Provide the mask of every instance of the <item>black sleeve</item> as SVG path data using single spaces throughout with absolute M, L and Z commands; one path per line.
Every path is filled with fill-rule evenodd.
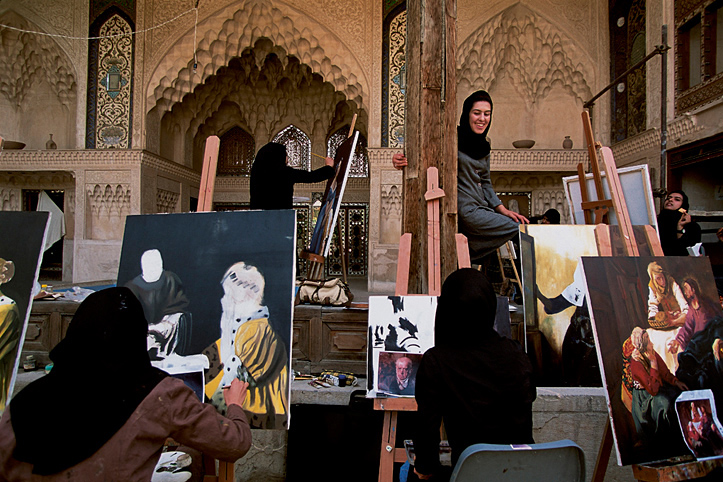
M 318 182 L 332 178 L 336 172 L 332 166 L 324 166 L 312 171 L 308 171 L 300 169 L 288 168 L 288 175 L 292 182 L 293 183 L 313 183 Z
M 418 423 L 415 429 L 413 437 L 415 457 L 415 467 L 418 472 L 426 475 L 439 473 L 440 467 L 439 454 L 440 430 L 442 419 L 442 395 L 435 381 L 435 364 L 433 358 L 425 354 L 421 362 L 416 378 L 415 396 L 418 407 Z
M 678 240 L 681 246 L 689 247 L 701 242 L 701 229 L 699 224 L 695 222 L 689 222 L 685 227 L 685 233 Z

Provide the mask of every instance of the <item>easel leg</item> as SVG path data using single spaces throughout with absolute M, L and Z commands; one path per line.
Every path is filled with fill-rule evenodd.
M 390 482 L 393 480 L 394 460 L 394 456 L 396 441 L 397 411 L 384 411 L 384 417 L 382 439 L 380 450 L 380 460 L 378 482 Z
M 612 431 L 609 418 L 608 417 L 605 429 L 601 443 L 591 482 L 603 482 L 604 480 L 607 467 L 611 453 L 613 441 Z

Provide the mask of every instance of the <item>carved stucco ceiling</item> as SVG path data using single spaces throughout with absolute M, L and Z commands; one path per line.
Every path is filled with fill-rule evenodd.
M 355 73 L 364 71 L 353 55 L 341 46 L 339 39 L 314 20 L 291 9 L 281 11 L 266 0 L 247 0 L 239 6 L 235 4 L 217 12 L 199 23 L 198 30 L 199 39 L 195 51 L 197 62 L 195 70 L 193 65 L 194 37 L 193 29 L 184 33 L 175 45 L 166 52 L 155 69 L 147 85 L 147 111 L 157 107 L 162 111 L 169 110 L 196 86 L 204 82 L 234 58 L 241 56 L 244 49 L 255 44 L 261 37 L 271 40 L 270 50 L 276 50 L 283 68 L 287 67 L 288 57 L 294 57 L 307 66 L 359 107 L 363 107 L 364 90 Z M 261 70 L 269 52 L 258 49 L 253 60 L 257 69 Z
M 12 103 L 17 106 L 21 105 L 33 84 L 42 80 L 48 82 L 62 104 L 69 107 L 76 97 L 76 84 L 74 71 L 68 58 L 51 37 L 5 29 L 0 29 L 0 92 Z M 24 18 L 11 11 L 0 14 L 0 24 L 6 25 L 29 31 L 42 31 L 36 25 L 32 25 Z
M 217 72 L 172 106 L 171 110 L 164 118 L 164 123 L 176 125 L 193 136 L 200 130 L 209 135 L 225 131 L 235 125 L 243 126 L 253 132 L 261 124 L 265 125 L 267 132 L 275 133 L 285 127 L 291 120 L 306 133 L 314 132 L 316 121 L 323 119 L 332 124 L 321 126 L 325 133 L 336 122 L 347 122 L 356 109 L 354 104 L 346 100 L 344 94 L 336 91 L 331 83 L 325 81 L 307 65 L 301 64 L 297 58 L 289 56 L 279 46 L 274 46 L 270 39 L 258 39 L 253 48 L 247 48 L 236 58 L 230 60 L 227 66 L 220 67 Z M 360 115 L 359 129 L 366 123 L 366 116 Z
M 530 102 L 535 102 L 544 98 L 555 84 L 560 84 L 575 97 L 583 102 L 591 97 L 591 90 L 588 81 L 594 78 L 594 70 L 591 62 L 579 46 L 545 18 L 521 4 L 517 4 L 498 14 L 482 25 L 462 43 L 458 51 L 457 64 L 459 81 L 473 87 L 491 89 L 496 79 L 505 75 Z

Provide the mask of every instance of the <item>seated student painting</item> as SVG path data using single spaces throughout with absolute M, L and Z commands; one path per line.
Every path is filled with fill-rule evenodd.
M 687 247 L 691 247 L 700 242 L 701 242 L 701 229 L 699 225 L 693 221 L 689 213 L 689 203 L 688 196 L 681 190 L 678 190 L 669 192 L 663 204 L 663 208 L 658 215 L 657 220 L 660 240 L 663 251 L 666 256 L 688 256 Z
M 439 459 L 440 425 L 444 423 L 452 453 L 452 467 L 464 449 L 475 443 L 512 444 L 534 444 L 532 433 L 532 404 L 536 397 L 536 388 L 532 380 L 532 366 L 528 357 L 518 342 L 501 336 L 493 330 L 497 299 L 491 284 L 481 272 L 468 267 L 453 272 L 444 282 L 438 302 L 435 321 L 435 346 L 424 353 L 417 373 L 415 397 L 418 405 L 418 420 L 412 437 L 416 455 L 414 473 L 421 480 L 442 480 L 446 477 Z M 410 471 L 410 480 L 415 480 Z
M 111 288 L 91 294 L 78 308 L 65 337 L 49 354 L 54 366 L 49 374 L 32 383 L 15 396 L 0 420 L 0 481 L 150 481 L 167 437 L 181 444 L 220 460 L 232 462 L 245 455 L 251 444 L 251 432 L 241 405 L 245 399 L 247 384 L 237 380 L 226 391 L 226 400 L 229 405 L 227 417 L 220 415 L 213 406 L 204 403 L 181 381 L 152 366 L 147 352 L 146 339 L 148 328 L 141 304 L 128 288 Z
M 313 171 L 309 171 L 293 168 L 287 165 L 287 148 L 281 144 L 272 142 L 265 145 L 258 151 L 250 171 L 250 209 L 276 210 L 281 209 L 292 209 L 294 184 L 299 183 L 314 183 L 330 179 L 336 174 L 334 167 L 334 160 L 329 157 L 325 158 L 325 165 Z
M 491 182 L 490 171 L 490 156 L 491 146 L 487 136 L 491 125 L 493 106 L 492 99 L 486 91 L 479 90 L 470 95 L 464 102 L 458 128 L 458 197 L 459 231 L 467 237 L 472 260 L 477 260 L 493 252 L 506 242 L 516 237 L 519 231 L 519 224 L 526 224 L 530 221 L 524 216 L 506 208 L 495 192 Z M 401 154 L 394 154 L 393 159 L 394 168 L 403 169 L 407 164 L 407 159 Z

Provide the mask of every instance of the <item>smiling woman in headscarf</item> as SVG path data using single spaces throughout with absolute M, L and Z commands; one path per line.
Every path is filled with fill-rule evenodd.
M 273 210 L 278 209 L 291 209 L 293 205 L 293 191 L 295 183 L 314 183 L 329 179 L 335 175 L 334 160 L 328 157 L 324 160 L 326 165 L 313 171 L 308 171 L 293 168 L 287 165 L 287 148 L 281 144 L 272 142 L 265 145 L 258 151 L 250 172 L 250 205 L 251 209 Z
M 234 462 L 249 450 L 251 438 L 249 426 L 241 406 L 246 393 L 246 385 L 239 381 L 228 389 L 227 400 L 230 404 L 227 418 L 222 416 L 210 405 L 202 403 L 184 383 L 151 366 L 146 344 L 148 329 L 141 304 L 128 288 L 112 288 L 91 294 L 80 306 L 68 328 L 66 336 L 49 354 L 54 366 L 49 374 L 32 383 L 13 398 L 0 423 L 0 479 L 9 481 L 82 480 L 150 480 L 167 437 L 216 458 Z
M 418 423 L 413 437 L 416 457 L 415 470 L 422 478 L 440 473 L 439 456 L 440 427 L 443 420 L 452 452 L 452 467 L 465 447 L 477 443 L 518 444 L 532 443 L 532 403 L 536 397 L 536 389 L 532 380 L 532 367 L 529 359 L 518 342 L 498 335 L 494 328 L 497 298 L 491 285 L 482 273 L 474 269 L 466 268 L 452 273 L 444 282 L 438 303 L 435 321 L 435 346 L 424 354 L 417 374 L 415 396 L 418 406 Z
M 491 125 L 493 106 L 491 98 L 487 92 L 480 90 L 470 95 L 464 102 L 458 128 L 458 199 L 459 229 L 468 239 L 472 259 L 478 259 L 494 251 L 500 246 L 517 235 L 519 223 L 530 223 L 526 217 L 507 209 L 496 194 L 491 182 L 490 173 L 490 153 L 491 147 L 487 137 Z

